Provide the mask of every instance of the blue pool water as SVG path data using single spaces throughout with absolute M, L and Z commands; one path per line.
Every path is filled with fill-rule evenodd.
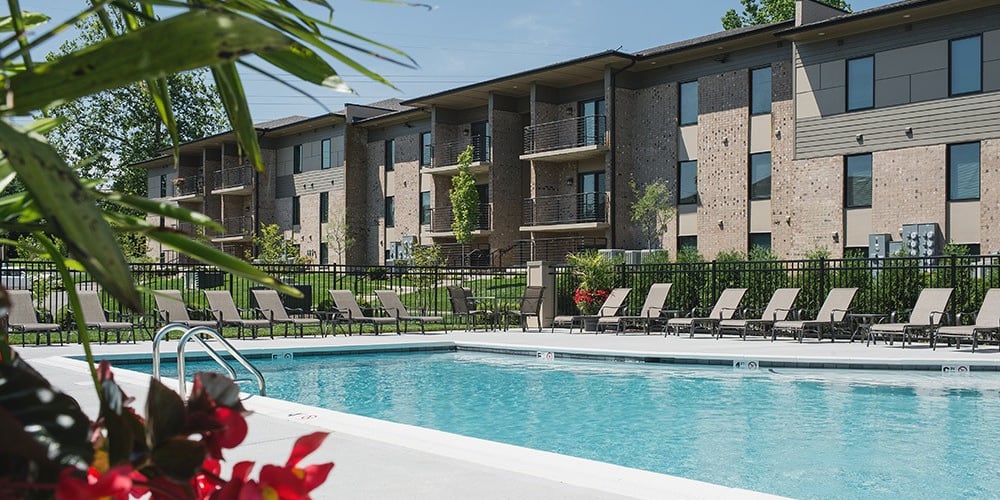
M 799 498 L 984 498 L 1000 493 L 1000 375 L 949 376 L 936 372 L 777 370 L 740 371 L 729 368 L 555 360 L 464 352 L 296 357 L 292 360 L 254 362 L 265 374 L 269 396 L 325 408 L 720 484 Z M 214 369 L 212 364 L 194 363 L 192 369 Z

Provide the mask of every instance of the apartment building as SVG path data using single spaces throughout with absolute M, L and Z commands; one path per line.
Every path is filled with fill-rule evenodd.
M 823 247 L 834 256 L 869 248 L 869 234 L 901 241 L 914 223 L 937 225 L 941 239 L 985 253 L 998 251 L 1000 134 L 1000 0 L 908 0 L 848 15 L 812 0 L 798 0 L 796 20 L 721 32 L 632 53 L 609 51 L 397 103 L 347 107 L 343 113 L 270 125 L 263 137 L 276 170 L 254 176 L 261 188 L 244 200 L 236 191 L 206 190 L 203 198 L 165 197 L 226 219 L 244 212 L 278 224 L 319 262 L 377 263 L 403 256 L 407 244 L 439 244 L 454 261 L 509 265 L 531 260 L 561 260 L 567 252 L 587 248 L 641 248 L 647 243 L 630 219 L 631 183 L 665 182 L 671 188 L 676 215 L 659 242 L 673 254 L 682 246 L 696 246 L 708 259 L 725 250 L 764 246 L 789 259 Z M 449 192 L 460 152 L 470 145 L 481 205 L 473 242 L 462 247 L 455 243 Z M 220 174 L 240 165 L 239 151 L 226 135 L 185 145 L 179 176 Z M 332 260 L 323 220 L 344 221 L 356 243 L 346 257 Z M 163 193 L 172 178 L 168 159 L 156 159 L 150 165 L 150 194 Z M 226 247 L 241 243 L 213 235 L 212 240 Z M 296 158 L 310 158 L 297 171 Z

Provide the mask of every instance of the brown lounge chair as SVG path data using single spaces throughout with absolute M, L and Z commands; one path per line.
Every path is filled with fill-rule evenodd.
M 288 309 L 283 304 L 277 291 L 268 289 L 262 289 L 258 290 L 251 290 L 257 305 L 266 318 L 276 324 L 284 325 L 284 336 L 287 337 L 289 326 L 293 326 L 293 332 L 297 328 L 299 337 L 304 337 L 304 328 L 307 326 L 319 326 L 320 334 L 326 336 L 321 319 L 314 317 L 291 316 Z M 298 311 L 301 315 L 301 311 L 293 309 L 293 312 Z
M 252 338 L 256 340 L 258 330 L 266 327 L 273 340 L 273 322 L 262 318 L 263 314 L 259 309 L 242 310 L 237 307 L 230 292 L 225 290 L 217 291 L 205 290 L 205 295 L 213 315 L 221 327 L 228 326 L 235 326 L 239 329 L 237 335 L 241 340 L 244 335 L 244 329 L 250 329 Z M 257 318 L 244 319 L 243 314 L 249 313 L 257 315 Z
M 466 321 L 466 330 L 473 330 L 478 317 L 490 321 L 492 326 L 495 315 L 494 310 L 478 309 L 470 289 L 459 286 L 448 286 L 449 297 L 454 316 L 460 318 L 464 317 Z
M 361 324 L 373 324 L 375 336 L 380 334 L 380 326 L 385 325 L 398 325 L 397 319 L 389 317 L 372 317 L 364 315 L 352 291 L 348 290 L 329 290 L 330 295 L 335 304 L 337 311 L 340 315 L 338 321 L 346 322 L 348 329 L 348 335 L 352 335 L 352 325 L 356 323 Z M 362 334 L 359 327 L 359 335 Z
M 27 290 L 8 290 L 7 293 L 11 304 L 8 316 L 8 327 L 12 333 L 20 333 L 22 337 L 22 346 L 25 345 L 27 333 L 37 333 L 36 344 L 40 343 L 40 337 L 43 332 L 47 339 L 47 344 L 51 345 L 51 333 L 57 333 L 60 345 L 64 344 L 61 325 L 54 323 L 38 322 L 41 313 L 35 309 L 31 291 Z
M 689 333 L 689 337 L 693 337 L 697 328 L 708 330 L 714 336 L 717 325 L 720 321 L 732 318 L 737 310 L 747 290 L 746 288 L 726 288 L 721 294 L 708 316 L 702 317 L 694 317 L 695 312 L 693 309 L 689 317 L 668 319 L 665 331 L 665 335 L 671 331 L 679 336 L 681 329 L 686 329 Z
M 510 311 L 509 314 L 518 317 L 522 332 L 526 332 L 528 317 L 535 317 L 538 323 L 539 332 L 541 331 L 542 325 L 540 314 L 540 310 L 544 292 L 544 287 L 538 286 L 528 286 L 522 296 L 519 309 L 515 311 Z
M 785 320 L 790 312 L 800 290 L 799 288 L 780 288 L 775 291 L 759 318 L 735 319 L 721 320 L 717 327 L 718 338 L 727 333 L 733 333 L 740 334 L 745 341 L 748 331 L 758 331 L 766 335 L 776 322 Z
M 209 327 L 219 329 L 218 321 L 212 320 L 195 320 L 190 318 L 190 309 L 186 307 L 180 290 L 156 290 L 154 294 L 156 305 L 156 311 L 160 319 L 164 324 L 173 323 L 178 323 L 187 326 L 188 328 L 199 327 Z
M 836 329 L 846 326 L 849 309 L 858 288 L 835 288 L 830 290 L 814 320 L 788 320 L 775 322 L 772 328 L 772 342 L 774 341 L 778 332 L 785 332 L 790 333 L 797 337 L 800 344 L 806 332 L 816 332 L 818 340 L 821 339 L 824 329 L 828 329 L 831 337 L 831 343 L 835 338 Z
M 602 317 L 598 319 L 598 329 L 602 330 L 613 327 L 617 334 L 622 334 L 629 325 L 640 326 L 648 336 L 652 323 L 661 317 L 665 302 L 671 288 L 672 283 L 655 283 L 650 286 L 643 305 L 638 314 L 631 316 L 616 316 Z
M 78 295 L 86 327 L 89 328 L 96 328 L 98 333 L 98 341 L 106 343 L 109 331 L 114 331 L 116 334 L 116 342 L 121 342 L 121 332 L 127 331 L 135 343 L 135 325 L 130 321 L 109 321 L 108 316 L 111 312 L 104 309 L 100 301 L 98 292 L 94 291 L 79 291 Z M 127 315 L 118 315 L 123 318 L 130 317 Z
M 906 345 L 908 338 L 911 344 L 914 336 L 924 333 L 931 337 L 934 329 L 938 327 L 945 316 L 945 311 L 953 290 L 952 288 L 924 288 L 920 293 L 912 310 L 906 322 L 880 323 L 873 324 L 870 328 L 871 336 L 881 335 L 885 338 L 889 338 L 892 344 L 892 337 L 899 335 L 902 339 L 902 348 Z
M 937 339 L 942 338 L 956 338 L 956 348 L 960 348 L 962 338 L 971 338 L 973 353 L 977 346 L 979 336 L 990 334 L 995 336 L 1000 334 L 1000 288 L 992 288 L 987 291 L 974 323 L 970 325 L 942 326 L 937 328 L 932 339 L 932 348 L 936 349 Z M 961 313 L 957 322 L 961 322 Z
M 439 323 L 443 325 L 447 335 L 447 324 L 442 316 L 434 316 L 414 315 L 410 314 L 395 291 L 389 290 L 377 290 L 375 293 L 382 305 L 384 310 L 397 321 L 397 332 L 399 323 L 403 323 L 404 332 L 407 332 L 407 323 L 411 322 L 415 322 L 419 323 L 422 334 L 426 334 L 425 323 Z
M 596 315 L 565 315 L 553 317 L 552 328 L 552 332 L 556 326 L 564 326 L 568 325 L 570 329 L 571 334 L 575 326 L 579 326 L 582 332 L 587 321 L 594 321 L 595 325 L 599 318 L 617 316 L 623 307 L 632 288 L 615 288 L 610 293 Z M 595 333 L 600 332 L 595 326 Z

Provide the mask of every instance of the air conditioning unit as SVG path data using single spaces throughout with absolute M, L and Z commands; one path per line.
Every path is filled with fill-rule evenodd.
M 625 251 L 620 249 L 598 249 L 598 253 L 606 257 L 611 260 L 618 261 L 625 259 Z
M 632 265 L 638 265 L 642 263 L 642 259 L 643 253 L 641 250 L 625 250 L 624 253 L 624 260 L 625 264 Z

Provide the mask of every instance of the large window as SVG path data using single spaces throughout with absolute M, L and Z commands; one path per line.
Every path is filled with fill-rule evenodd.
M 750 155 L 750 199 L 755 200 L 771 199 L 771 152 L 764 152 Z
M 420 166 L 431 166 L 432 148 L 431 132 L 423 132 L 420 136 L 420 148 L 421 152 L 420 161 Z
M 395 140 L 386 140 L 385 143 L 385 171 L 393 171 L 395 163 Z
M 395 205 L 393 196 L 387 196 L 385 199 L 385 212 L 384 216 L 385 222 L 385 227 L 394 227 L 395 223 Z
M 958 95 L 982 91 L 982 39 L 979 35 L 950 41 L 950 88 L 950 95 Z
M 687 236 L 679 236 L 677 239 L 677 246 L 678 252 L 686 248 L 689 248 L 697 252 L 697 236 L 691 235 Z
M 949 145 L 947 150 L 948 162 L 948 185 L 949 201 L 979 200 L 980 196 L 980 143 L 970 143 Z
M 845 157 L 845 208 L 863 208 L 872 206 L 872 154 L 860 154 Z
M 323 139 L 321 142 L 321 169 L 328 169 L 332 167 L 332 158 L 331 139 Z
M 680 104 L 679 108 L 680 125 L 685 125 L 696 124 L 698 121 L 698 81 L 691 81 L 680 84 L 679 99 Z
M 874 56 L 867 56 L 848 60 L 847 63 L 847 110 L 851 111 L 867 109 L 874 107 Z
M 605 100 L 602 98 L 579 102 L 579 112 L 581 119 L 578 128 L 578 136 L 579 144 L 584 145 L 599 145 L 604 144 L 605 132 Z
M 302 173 L 302 145 L 293 145 L 293 173 Z
M 159 198 L 163 198 L 167 196 L 167 175 L 160 175 L 159 178 L 160 185 L 159 188 Z
M 605 188 L 606 176 L 604 171 L 580 173 L 578 186 L 579 192 L 579 202 L 578 213 L 580 221 L 605 221 Z
M 751 114 L 765 114 L 771 112 L 772 96 L 772 78 L 771 67 L 767 67 L 759 68 L 751 71 Z
M 431 199 L 429 191 L 420 192 L 420 210 L 419 217 L 421 225 L 428 225 L 431 221 Z
M 325 223 L 329 222 L 329 192 L 321 192 L 319 202 L 319 219 L 320 223 Z
M 771 250 L 771 233 L 751 233 L 749 236 L 749 250 L 752 250 L 756 248 L 764 250 Z
M 697 183 L 697 160 L 691 160 L 689 161 L 683 161 L 679 162 L 679 189 L 678 204 L 696 204 L 698 200 Z
M 292 198 L 292 225 L 300 225 L 300 196 L 296 196 Z

